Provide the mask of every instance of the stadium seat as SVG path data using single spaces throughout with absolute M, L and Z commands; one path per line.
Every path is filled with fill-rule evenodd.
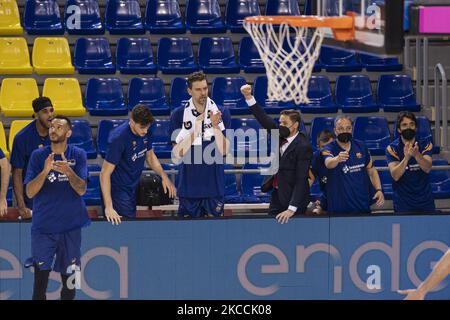
M 408 75 L 381 75 L 378 81 L 377 91 L 378 101 L 381 108 L 386 112 L 393 112 L 406 111 L 419 112 L 421 106 L 417 103 L 411 79 Z
M 86 110 L 83 105 L 81 89 L 78 80 L 75 78 L 47 78 L 44 83 L 43 92 L 43 96 L 46 96 L 50 98 L 54 107 L 55 113 L 67 116 L 72 116 L 74 117 L 85 116 Z
M 184 37 L 179 37 L 177 38 L 161 38 L 158 43 L 157 55 L 158 67 L 164 74 L 188 74 L 198 70 L 198 66 L 194 60 L 194 56 L 191 39 Z
M 249 114 L 249 108 L 243 96 L 240 91 L 240 87 L 246 84 L 246 80 L 242 77 L 217 77 L 213 80 L 212 89 L 212 99 L 217 105 L 229 108 L 231 115 Z
M 106 29 L 112 34 L 144 34 L 145 32 L 144 26 L 142 22 L 141 12 L 139 2 L 138 0 L 108 0 L 106 6 L 105 15 L 105 19 Z
M 393 179 L 391 175 L 389 170 L 385 171 L 378 170 L 378 172 L 380 179 L 384 196 L 386 200 L 392 200 L 393 195 L 393 191 L 392 187 Z M 379 159 L 373 161 L 373 166 L 376 167 L 388 167 L 387 162 L 384 158 L 383 160 Z
M 261 192 L 261 186 L 264 180 L 265 176 L 260 174 L 250 173 L 242 173 L 241 178 L 242 202 L 247 203 L 266 203 L 270 202 L 270 193 L 265 193 Z M 267 165 L 257 164 L 245 164 L 242 169 L 252 169 L 267 168 Z
M 113 74 L 117 71 L 113 64 L 111 51 L 108 39 L 101 37 L 99 38 L 79 38 L 76 42 L 74 52 L 74 65 L 80 74 Z
M 39 96 L 39 92 L 36 80 L 33 78 L 7 78 L 2 81 L 0 93 L 0 105 L 2 114 L 7 117 L 31 117 L 34 112 L 32 108 L 32 101 Z
M 68 34 L 79 35 L 93 35 L 104 34 L 105 30 L 104 26 L 101 19 L 99 4 L 97 0 L 67 0 L 65 7 L 65 16 L 64 20 L 66 29 Z M 79 26 L 75 24 L 75 21 L 73 17 L 74 14 L 79 14 L 80 24 Z M 75 10 L 73 6 L 78 7 L 80 11 Z
M 199 67 L 206 73 L 214 73 L 218 74 L 231 73 L 239 73 L 240 69 L 239 65 L 235 61 L 234 48 L 230 37 L 215 37 L 213 38 L 202 38 L 199 43 L 198 56 Z
M 236 174 L 232 173 L 225 173 L 225 182 L 224 191 L 225 203 L 240 203 L 241 201 L 241 196 L 238 190 L 238 185 L 237 181 Z M 234 166 L 229 164 L 225 164 L 223 169 L 227 170 L 234 169 Z
M 329 80 L 327 76 L 312 76 L 309 81 L 307 94 L 310 101 L 308 104 L 304 104 L 300 105 L 301 112 L 306 114 L 309 113 L 317 114 L 322 113 L 338 113 L 338 108 L 334 101 Z
M 153 34 L 178 34 L 186 32 L 186 28 L 182 21 L 180 8 L 178 2 L 175 0 L 148 0 L 146 8 L 146 19 L 145 24 L 147 29 Z
M 97 164 L 88 164 L 88 171 L 89 175 L 88 180 L 86 192 L 83 196 L 84 201 L 87 206 L 101 206 L 102 204 L 101 194 L 100 183 L 99 175 L 92 175 L 91 172 L 101 172 L 101 167 Z
M 322 46 L 320 54 L 320 61 L 327 72 L 357 72 L 362 71 L 362 65 L 357 59 L 357 55 L 355 51 L 347 50 L 340 49 L 332 47 Z
M 172 109 L 178 108 L 179 107 L 185 104 L 191 97 L 187 91 L 188 85 L 187 87 L 187 82 L 185 78 L 184 78 L 177 77 L 172 79 L 170 87 L 170 104 Z
M 416 116 L 417 124 L 416 130 L 417 130 L 416 134 L 416 138 L 419 140 L 425 140 L 425 141 L 433 143 L 433 153 L 439 153 L 440 151 L 440 147 L 436 145 L 435 144 L 432 130 L 430 121 L 429 120 L 426 116 Z M 397 130 L 397 126 L 395 122 L 394 127 L 394 139 L 398 139 L 400 135 L 399 134 Z
M 90 78 L 87 84 L 85 92 L 85 105 L 91 116 L 107 116 L 126 115 L 128 114 L 128 110 L 125 104 L 124 97 L 122 90 L 122 84 L 118 78 Z
M 430 181 L 434 198 L 437 199 L 450 199 L 450 170 L 446 170 L 432 170 L 430 173 Z M 443 159 L 433 159 L 433 166 L 443 166 L 448 165 L 447 160 Z
M 11 37 L 7 38 L 0 38 L 0 74 L 32 74 L 33 69 L 30 63 L 30 57 L 27 44 L 25 38 L 16 38 Z
M 170 132 L 170 120 L 165 120 L 157 119 L 151 126 L 149 130 L 149 134 L 151 138 L 153 150 L 158 158 L 171 158 L 171 152 L 172 148 Z
M 127 121 L 129 120 L 125 119 L 116 119 L 112 120 L 108 119 L 103 119 L 105 120 L 100 120 L 98 124 L 97 141 L 97 147 L 98 151 L 102 157 L 103 158 L 105 158 L 109 142 L 109 135 L 112 130 Z
M 9 155 L 10 153 L 8 149 L 7 144 L 6 136 L 3 124 L 4 123 L 0 121 L 0 147 L 7 158 L 9 158 Z
M 265 69 L 264 64 L 255 45 L 254 46 L 253 40 L 249 37 L 243 37 L 240 42 L 238 51 L 239 59 L 239 64 L 242 70 L 247 73 L 265 73 Z
M 47 74 L 73 74 L 74 72 L 69 45 L 67 38 L 52 38 L 49 37 L 45 38 L 36 38 L 34 42 L 32 57 L 34 70 L 38 75 Z
M 230 151 L 239 158 L 246 157 L 257 157 L 259 152 L 264 157 L 267 153 L 264 152 L 264 148 L 268 149 L 269 145 L 267 131 L 263 129 L 256 119 L 252 118 L 231 118 L 231 129 L 233 129 L 235 136 L 231 142 Z
M 130 110 L 138 104 L 143 104 L 147 105 L 150 109 L 153 115 L 157 116 L 170 114 L 170 109 L 166 101 L 165 90 L 163 81 L 159 78 L 133 78 L 129 81 L 128 92 L 128 106 Z
M 76 146 L 85 150 L 88 159 L 96 159 L 97 155 L 97 152 L 94 146 L 92 133 L 90 125 L 87 120 L 72 120 L 72 134 L 68 142 Z
M 221 18 L 221 12 L 219 4 L 217 0 L 188 0 L 186 7 L 186 27 L 190 30 L 192 34 L 207 33 L 226 33 L 226 27 Z
M 236 33 L 244 33 L 246 32 L 243 26 L 243 21 L 245 17 L 250 16 L 257 16 L 261 15 L 258 0 L 228 0 L 225 11 L 225 22 L 226 26 L 231 32 Z
M 336 82 L 336 87 L 335 91 L 336 97 L 336 101 L 343 113 L 354 113 L 377 112 L 379 111 L 379 107 L 376 103 L 373 96 L 369 77 L 365 75 L 354 75 L 350 76 L 338 76 Z
M 310 134 L 311 144 L 314 150 L 318 149 L 317 141 L 317 137 L 321 131 L 325 130 L 329 130 L 330 132 L 334 133 L 334 124 L 335 118 L 331 117 L 316 117 L 312 120 Z
M 301 15 L 298 3 L 298 1 L 294 0 L 267 0 L 265 8 L 265 15 L 273 16 L 274 15 L 284 15 L 282 16 L 291 15 Z
M 267 95 L 268 81 L 266 75 L 262 76 L 258 76 L 255 80 L 253 88 L 253 94 L 256 100 L 260 106 L 264 108 L 267 113 L 274 114 L 278 114 L 284 109 L 289 109 L 296 108 L 296 105 L 292 102 L 285 102 L 270 100 L 268 100 Z M 247 110 L 249 108 L 246 104 Z
M 34 120 L 13 120 L 10 125 L 10 127 L 8 139 L 9 150 L 11 150 L 12 152 L 13 146 L 14 138 L 18 132 L 19 132 L 26 126 Z
M 362 53 L 359 53 L 360 60 L 363 66 L 367 71 L 372 72 L 372 71 L 379 72 L 397 71 L 401 71 L 403 68 L 402 64 L 400 64 L 397 57 L 389 57 L 385 58 L 378 56 L 371 55 Z
M 372 155 L 385 155 L 385 150 L 390 143 L 391 139 L 387 119 L 383 117 L 372 116 L 374 117 L 356 117 L 353 126 L 353 133 L 354 139 L 359 140 L 365 143 L 369 150 Z
M 116 51 L 116 64 L 119 71 L 123 74 L 155 74 L 157 71 L 157 67 L 154 61 L 151 43 L 149 38 L 122 38 L 118 40 Z
M 0 0 L 0 35 L 23 35 L 23 29 L 21 25 L 20 19 L 20 15 L 19 11 L 18 6 L 15 0 Z
M 64 34 L 64 29 L 61 20 L 59 8 L 58 4 L 56 0 L 28 0 L 25 2 L 24 15 L 24 22 L 23 20 L 24 27 L 28 34 L 37 35 L 60 35 Z

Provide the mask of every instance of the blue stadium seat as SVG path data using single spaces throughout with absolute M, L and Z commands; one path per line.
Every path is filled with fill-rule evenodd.
M 172 148 L 170 132 L 170 120 L 162 120 L 158 119 L 150 126 L 149 133 L 151 138 L 153 150 L 158 158 L 171 158 L 171 152 Z
M 362 71 L 362 64 L 358 61 L 356 52 L 354 51 L 345 50 L 326 46 L 322 46 L 320 54 L 320 60 L 327 72 L 357 72 Z
M 331 117 L 317 117 L 312 120 L 310 134 L 311 144 L 314 150 L 318 149 L 317 141 L 317 137 L 321 131 L 326 130 L 328 130 L 334 133 L 334 122 L 335 118 Z
M 249 108 L 243 96 L 240 91 L 240 87 L 246 84 L 246 80 L 242 77 L 216 77 L 213 82 L 212 87 L 212 99 L 217 105 L 229 108 L 231 115 L 236 115 L 249 114 Z
M 369 150 L 372 155 L 385 155 L 385 150 L 390 143 L 391 139 L 387 119 L 383 117 L 372 116 L 374 117 L 357 117 L 354 122 L 353 129 L 353 133 L 354 139 L 359 140 L 365 143 Z
M 116 72 L 116 68 L 112 61 L 112 55 L 108 39 L 102 37 L 98 38 L 79 38 L 76 42 L 74 52 L 74 65 L 80 74 L 113 74 Z
M 434 198 L 437 199 L 450 199 L 450 170 L 432 170 L 430 173 L 430 181 Z M 447 160 L 443 159 L 433 159 L 433 166 L 439 166 L 448 165 Z
M 60 35 L 64 34 L 64 29 L 61 20 L 58 4 L 56 0 L 27 0 L 25 4 L 23 24 L 28 34 L 39 35 Z
M 106 29 L 112 34 L 144 34 L 145 32 L 144 26 L 142 22 L 140 6 L 138 0 L 108 0 L 107 3 L 105 13 L 105 19 Z
M 299 7 L 298 2 L 297 0 L 267 0 L 265 8 L 265 15 L 270 15 L 268 16 L 277 15 L 301 15 Z
M 336 101 L 344 113 L 350 113 L 379 112 L 379 107 L 376 103 L 373 96 L 369 77 L 365 75 L 353 75 L 351 76 L 338 76 L 336 82 L 336 87 L 335 91 L 336 97 Z
M 231 32 L 236 33 L 244 33 L 246 32 L 242 25 L 245 17 L 250 16 L 257 16 L 261 15 L 258 0 L 228 0 L 225 11 L 225 23 L 227 27 Z
M 389 57 L 385 58 L 378 56 L 363 53 L 359 53 L 360 60 L 363 66 L 366 70 L 370 72 L 374 71 L 377 72 L 400 71 L 403 69 L 403 65 L 399 63 L 398 58 L 396 57 Z
M 308 97 L 311 101 L 307 104 L 300 105 L 300 109 L 302 113 L 312 113 L 316 114 L 323 113 L 337 113 L 338 108 L 334 101 L 329 80 L 327 76 L 312 76 L 309 81 L 308 88 Z
M 247 203 L 266 203 L 270 202 L 270 194 L 261 192 L 261 186 L 264 180 L 265 176 L 260 174 L 248 173 L 242 173 L 241 178 L 242 202 Z M 267 165 L 257 164 L 245 164 L 242 169 L 252 169 L 267 168 Z
M 119 71 L 124 74 L 155 74 L 157 71 L 157 67 L 154 61 L 151 43 L 149 38 L 130 38 L 122 38 L 118 40 L 116 51 L 116 63 Z
M 259 131 L 263 129 L 256 119 L 252 118 L 231 118 L 231 129 L 235 130 L 234 134 L 235 134 L 233 141 L 230 141 L 231 145 L 230 150 L 236 156 L 240 158 L 244 156 L 249 157 L 249 156 L 254 157 L 258 156 L 258 152 L 264 153 L 263 156 L 265 155 L 263 148 L 268 146 L 267 130 Z M 244 134 L 247 136 L 240 136 Z
M 173 109 L 177 108 L 185 104 L 191 97 L 188 93 L 187 91 L 188 85 L 187 87 L 187 82 L 185 78 L 184 78 L 177 77 L 172 79 L 170 89 L 170 104 L 172 109 Z
M 393 194 L 392 184 L 393 180 L 389 170 L 385 171 L 382 171 L 378 170 L 378 173 L 380 177 L 383 192 L 386 200 L 392 200 Z M 387 161 L 384 159 L 373 160 L 373 166 L 376 167 L 387 167 Z
M 97 145 L 98 151 L 102 157 L 103 158 L 105 158 L 109 142 L 109 136 L 111 131 L 125 122 L 129 120 L 125 119 L 116 119 L 112 120 L 108 119 L 107 120 L 103 119 L 105 120 L 100 120 L 98 124 L 97 141 Z
M 146 19 L 145 23 L 146 27 L 151 33 L 156 34 L 178 34 L 186 32 L 186 28 L 182 21 L 180 8 L 178 2 L 175 0 L 148 0 L 146 10 Z
M 231 39 L 228 37 L 216 37 L 212 38 L 202 38 L 199 43 L 198 56 L 199 67 L 206 73 L 214 73 L 218 74 L 231 73 L 239 73 L 240 69 L 239 65 L 235 61 L 234 48 Z
M 68 34 L 79 35 L 91 35 L 104 34 L 105 30 L 104 26 L 101 20 L 99 5 L 97 0 L 67 0 L 65 7 L 65 16 L 64 20 L 66 29 Z M 80 20 L 80 26 L 73 25 L 75 21 L 72 17 L 77 11 L 70 6 L 75 6 L 79 8 Z
M 191 39 L 184 37 L 178 37 L 176 38 L 161 38 L 158 43 L 157 55 L 158 67 L 164 74 L 188 74 L 198 70 L 198 66 L 194 60 L 194 56 Z
M 416 132 L 416 138 L 419 140 L 425 140 L 425 141 L 433 143 L 433 153 L 439 153 L 440 151 L 440 147 L 436 145 L 435 146 L 433 134 L 430 121 L 429 120 L 426 116 L 416 116 L 417 123 Z M 395 122 L 394 127 L 394 139 L 398 139 L 400 135 L 399 134 L 397 130 L 397 125 Z
M 266 76 L 258 76 L 255 80 L 253 88 L 253 94 L 256 100 L 260 106 L 264 108 L 267 113 L 274 114 L 279 114 L 281 110 L 296 108 L 295 102 L 284 102 L 280 101 L 268 100 L 267 95 L 268 80 Z
M 241 196 L 238 190 L 238 186 L 236 176 L 236 174 L 230 173 L 226 173 L 225 176 L 225 187 L 224 189 L 225 193 L 224 198 L 225 196 L 225 203 L 240 203 L 241 201 Z M 224 164 L 224 169 L 228 170 L 229 169 L 234 169 L 233 165 L 228 164 Z
M 265 68 L 258 51 L 251 37 L 243 37 L 240 42 L 239 47 L 238 56 L 239 54 L 239 64 L 242 69 L 247 73 L 266 73 Z
M 69 143 L 81 148 L 86 151 L 87 157 L 89 159 L 97 159 L 97 152 L 94 146 L 93 137 L 90 125 L 87 120 L 72 120 L 72 134 L 69 139 Z
M 386 112 L 393 112 L 406 111 L 419 112 L 421 106 L 417 103 L 411 79 L 408 75 L 381 75 L 378 81 L 377 92 L 379 104 L 382 109 Z
M 217 0 L 188 0 L 186 7 L 186 27 L 190 30 L 192 34 L 207 33 L 226 33 L 226 27 L 221 18 L 221 12 L 219 4 Z
M 86 192 L 83 196 L 84 201 L 87 206 L 101 206 L 102 204 L 101 194 L 100 183 L 99 175 L 91 175 L 91 172 L 101 172 L 101 167 L 97 164 L 88 164 L 88 171 L 89 175 L 88 180 Z
M 163 81 L 160 78 L 156 77 L 154 78 L 133 78 L 129 81 L 128 92 L 128 106 L 130 111 L 136 104 L 143 104 L 147 105 L 150 109 L 153 115 L 157 116 L 170 114 L 170 109 L 167 104 L 166 99 L 164 85 Z
M 128 114 L 128 110 L 125 104 L 124 97 L 122 90 L 122 84 L 118 78 L 92 78 L 88 80 L 85 92 L 85 105 L 91 116 L 105 116 L 126 115 Z

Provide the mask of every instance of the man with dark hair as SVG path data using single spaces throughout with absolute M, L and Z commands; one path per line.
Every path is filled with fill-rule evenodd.
M 90 224 L 90 222 L 82 195 L 86 192 L 87 166 L 87 160 L 85 151 L 75 146 L 70 145 L 66 142 L 72 133 L 70 120 L 63 116 L 55 116 L 51 122 L 49 130 L 51 145 L 37 149 L 32 153 L 28 166 L 25 180 L 27 197 L 33 198 L 33 215 L 31 231 L 31 243 L 32 257 L 27 260 L 26 267 L 34 266 L 34 279 L 33 300 L 45 300 L 49 274 L 52 269 L 61 274 L 62 285 L 61 300 L 73 300 L 75 296 L 75 289 L 70 281 L 73 271 L 79 271 L 81 254 L 81 229 Z
M 398 114 L 397 123 L 397 130 L 400 135 L 400 137 L 391 143 L 386 150 L 386 156 L 390 172 L 393 179 L 393 197 L 394 211 L 398 213 L 417 212 L 417 213 L 434 212 L 435 208 L 431 185 L 429 179 L 429 173 L 432 167 L 432 152 L 433 146 L 431 142 L 427 141 L 416 141 L 417 120 L 414 114 L 410 112 L 402 112 Z
M 229 128 L 230 118 L 228 109 L 218 106 L 208 96 L 208 84 L 205 74 L 201 72 L 195 72 L 188 77 L 188 93 L 192 96 L 183 108 L 178 108 L 172 113 L 171 120 L 172 142 L 174 146 L 172 153 L 175 162 L 179 162 L 178 185 L 179 207 L 178 216 L 185 217 L 222 216 L 224 211 L 224 187 L 225 183 L 224 164 L 223 160 L 229 150 L 229 142 L 225 136 L 225 129 Z M 206 155 L 204 150 L 211 150 L 211 154 Z M 195 154 L 201 154 L 201 158 L 195 157 Z M 204 159 L 210 155 L 212 159 Z
M 31 154 L 36 149 L 49 145 L 50 141 L 48 131 L 54 110 L 52 103 L 48 97 L 40 97 L 33 100 L 32 104 L 34 112 L 33 117 L 36 119 L 18 132 L 14 138 L 11 155 L 12 175 L 13 189 L 19 212 L 22 218 L 31 218 L 32 201 L 26 195 L 23 182 L 26 175 L 26 171 Z
M 135 106 L 131 112 L 130 120 L 114 129 L 110 134 L 108 141 L 108 148 L 106 156 L 102 166 L 100 177 L 100 181 L 106 217 L 109 222 L 118 225 L 121 221 L 122 215 L 133 219 L 136 215 L 136 189 L 145 166 L 145 161 L 162 179 L 162 183 L 164 190 L 172 199 L 175 195 L 176 191 L 172 183 L 168 177 L 164 172 L 152 148 L 151 138 L 148 134 L 149 129 L 154 120 L 149 108 L 145 105 L 140 104 Z
M 300 112 L 296 110 L 283 110 L 280 114 L 279 124 L 266 114 L 264 110 L 258 105 L 252 94 L 252 90 L 250 85 L 243 85 L 241 90 L 251 111 L 262 127 L 268 130 L 279 129 L 280 135 L 280 157 L 278 173 L 265 180 L 261 189 L 264 193 L 273 189 L 269 210 L 269 215 L 275 215 L 279 223 L 287 223 L 292 216 L 305 213 L 309 202 L 310 191 L 308 179 L 308 175 L 312 157 L 312 149 L 308 139 L 303 133 L 299 131 L 301 120 Z

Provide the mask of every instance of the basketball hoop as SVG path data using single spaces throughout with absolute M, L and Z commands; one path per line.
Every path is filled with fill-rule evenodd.
M 287 102 L 293 101 L 297 104 L 310 102 L 307 96 L 308 85 L 315 63 L 319 56 L 320 50 L 324 36 L 324 28 L 332 29 L 335 40 L 346 41 L 354 39 L 354 18 L 350 16 L 329 17 L 311 16 L 254 16 L 245 18 L 243 25 L 246 30 L 251 36 L 265 66 L 268 80 L 268 99 Z

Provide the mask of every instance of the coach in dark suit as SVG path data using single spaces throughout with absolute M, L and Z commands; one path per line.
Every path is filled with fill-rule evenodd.
M 241 90 L 252 113 L 261 125 L 268 130 L 275 129 L 279 129 L 280 135 L 280 157 L 278 173 L 270 177 L 266 178 L 261 189 L 264 193 L 273 190 L 269 209 L 269 214 L 276 215 L 277 220 L 281 223 L 286 223 L 292 215 L 305 213 L 309 200 L 310 188 L 309 190 L 308 175 L 313 152 L 309 140 L 299 129 L 301 121 L 300 112 L 296 110 L 283 110 L 280 114 L 279 124 L 266 114 L 264 110 L 257 104 L 252 94 L 250 85 L 243 85 Z

